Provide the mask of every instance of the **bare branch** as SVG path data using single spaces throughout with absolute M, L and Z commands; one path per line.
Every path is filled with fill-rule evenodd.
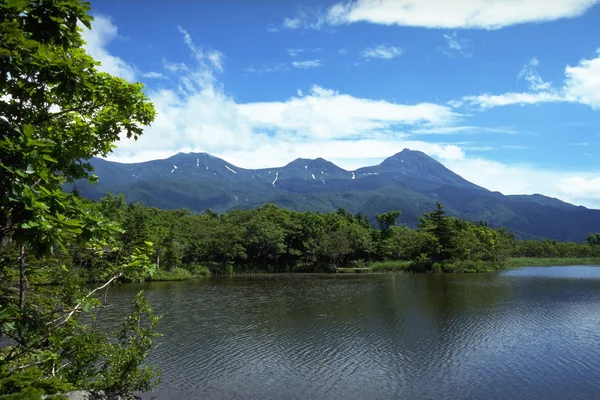
M 65 316 L 61 317 L 57 320 L 48 322 L 46 325 L 49 325 L 53 323 L 56 323 L 55 329 L 56 328 L 64 324 L 77 312 L 81 310 L 81 306 L 82 302 L 80 302 Z M 122 276 L 121 272 L 110 279 L 103 285 L 94 289 L 85 296 L 85 298 L 89 298 L 91 296 L 96 292 L 105 288 L 111 284 L 114 281 Z M 60 319 L 64 319 L 61 322 Z

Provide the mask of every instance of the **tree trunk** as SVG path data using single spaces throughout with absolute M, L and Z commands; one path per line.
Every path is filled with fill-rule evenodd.
M 20 304 L 20 308 L 23 309 L 25 305 L 25 251 L 24 246 L 25 245 L 21 244 L 20 249 L 20 280 L 19 284 Z
M 10 216 L 4 218 L 0 218 L 3 222 L 2 226 L 0 230 L 0 250 L 2 250 L 3 249 L 5 245 L 7 245 L 10 239 L 12 219 Z

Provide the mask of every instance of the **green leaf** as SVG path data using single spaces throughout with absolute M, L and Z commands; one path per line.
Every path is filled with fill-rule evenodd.
M 6 0 L 6 4 L 5 7 L 8 8 L 13 8 L 20 11 L 25 9 L 27 6 L 29 2 L 28 0 Z
M 26 136 L 31 137 L 35 132 L 35 126 L 34 126 L 30 124 L 27 124 L 23 126 L 23 132 Z

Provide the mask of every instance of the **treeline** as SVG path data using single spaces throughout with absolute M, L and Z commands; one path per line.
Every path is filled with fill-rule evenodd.
M 548 239 L 542 240 L 524 240 L 515 242 L 512 252 L 512 257 L 520 258 L 521 257 L 544 258 L 595 258 L 600 257 L 600 243 L 589 239 L 599 234 L 590 234 L 585 243 L 565 242 L 560 242 Z
M 121 226 L 120 245 L 124 254 L 146 247 L 156 265 L 158 277 L 166 271 L 182 276 L 204 274 L 222 274 L 236 272 L 333 272 L 338 267 L 384 266 L 388 265 L 415 272 L 450 272 L 483 271 L 501 268 L 509 257 L 590 257 L 598 255 L 600 247 L 591 244 L 561 243 L 554 241 L 516 241 L 513 234 L 503 228 L 493 229 L 483 222 L 475 223 L 448 216 L 440 202 L 432 212 L 424 213 L 415 229 L 396 225 L 401 211 L 393 211 L 376 215 L 377 226 L 370 225 L 368 216 L 360 213 L 351 214 L 343 209 L 330 213 L 294 212 L 269 204 L 250 210 L 237 210 L 219 215 L 209 210 L 197 215 L 185 210 L 163 210 L 145 206 L 140 203 L 126 204 L 124 197 L 109 194 L 94 205 L 101 214 Z M 104 259 L 95 260 L 85 250 L 71 248 L 72 264 L 87 272 L 92 279 L 101 277 Z

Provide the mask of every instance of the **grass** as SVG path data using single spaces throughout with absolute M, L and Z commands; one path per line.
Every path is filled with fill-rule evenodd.
M 531 266 L 552 266 L 575 265 L 600 265 L 600 257 L 580 258 L 539 258 L 524 257 L 520 258 L 509 258 L 506 263 L 506 268 L 515 268 Z
M 366 273 L 373 272 L 372 268 L 366 267 L 350 267 L 346 268 L 336 268 L 336 272 L 339 273 Z
M 195 278 L 204 277 L 210 276 L 210 271 L 207 267 L 203 266 L 198 266 L 191 271 L 187 269 L 181 268 L 175 268 L 170 271 L 163 270 L 159 270 L 154 273 L 152 277 L 145 279 L 148 281 L 180 281 L 187 280 Z
M 411 261 L 378 261 L 370 263 L 366 266 L 372 269 L 373 272 L 406 272 L 410 271 L 410 267 L 412 263 Z
M 450 263 L 433 263 L 428 260 L 419 260 L 415 261 L 384 261 L 374 262 L 368 265 L 375 272 L 408 272 L 421 273 L 432 272 L 439 273 L 443 272 L 448 273 L 463 273 L 490 272 L 499 269 L 491 264 L 481 261 L 457 261 Z

